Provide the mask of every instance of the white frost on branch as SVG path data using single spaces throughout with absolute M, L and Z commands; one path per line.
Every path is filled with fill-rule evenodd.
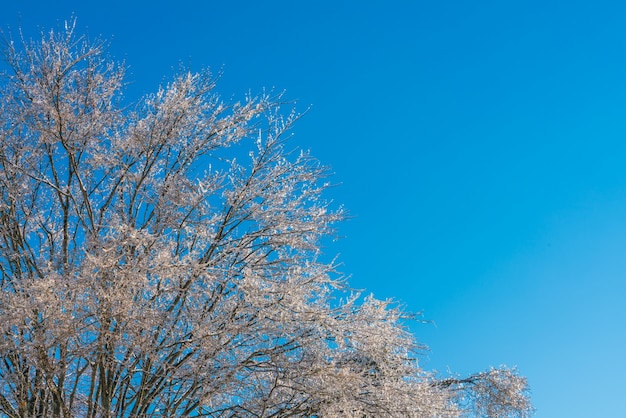
M 125 69 L 107 59 L 104 44 L 75 37 L 73 22 L 64 31 L 45 34 L 39 41 L 5 42 L 4 52 L 9 68 L 0 85 L 0 415 L 11 417 L 242 416 L 261 417 L 320 416 L 451 417 L 471 413 L 492 417 L 525 416 L 530 412 L 526 382 L 513 371 L 501 368 L 462 379 L 440 378 L 422 369 L 414 358 L 422 348 L 405 326 L 408 316 L 392 302 L 350 294 L 345 281 L 336 273 L 334 260 L 325 261 L 320 242 L 345 215 L 323 199 L 326 170 L 306 152 L 287 153 L 284 142 L 299 114 L 280 110 L 281 98 L 264 94 L 230 106 L 214 92 L 215 82 L 208 72 L 185 72 L 132 108 L 120 106 Z

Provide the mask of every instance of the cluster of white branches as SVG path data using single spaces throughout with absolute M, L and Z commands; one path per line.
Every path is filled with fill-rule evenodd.
M 323 198 L 325 169 L 306 153 L 286 152 L 285 139 L 298 114 L 281 111 L 281 98 L 263 94 L 232 105 L 223 102 L 214 91 L 214 79 L 207 73 L 184 73 L 133 107 L 120 105 L 125 69 L 106 58 L 103 44 L 76 37 L 72 23 L 63 30 L 44 34 L 39 41 L 5 40 L 6 66 L 0 90 L 0 414 L 9 417 L 249 416 L 254 417 L 323 416 L 447 417 L 475 413 L 493 417 L 526 416 L 530 410 L 525 380 L 507 369 L 498 369 L 461 379 L 441 379 L 421 369 L 415 358 L 420 348 L 405 326 L 406 315 L 391 302 L 353 296 L 320 251 L 320 240 L 333 232 L 333 225 L 344 216 L 341 209 L 333 210 Z

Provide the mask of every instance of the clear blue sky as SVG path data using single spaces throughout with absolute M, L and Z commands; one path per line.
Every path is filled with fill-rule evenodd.
M 295 128 L 295 141 L 334 169 L 332 198 L 348 207 L 354 218 L 340 226 L 341 239 L 328 249 L 339 254 L 354 287 L 368 289 L 379 297 L 395 297 L 437 324 L 414 326 L 419 339 L 431 347 L 424 367 L 467 374 L 502 364 L 515 365 L 529 378 L 538 417 L 624 417 L 624 383 L 626 376 L 626 58 L 626 3 L 621 1 L 325 1 L 124 1 L 92 2 L 84 1 L 15 1 L 2 5 L 1 27 L 22 25 L 26 34 L 56 26 L 75 12 L 80 28 L 112 40 L 111 54 L 129 65 L 129 100 L 154 90 L 181 63 L 197 70 L 207 66 L 225 72 L 217 89 L 227 98 L 274 87 L 310 111 Z

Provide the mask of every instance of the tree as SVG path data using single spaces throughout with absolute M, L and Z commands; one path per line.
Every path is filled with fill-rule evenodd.
M 420 368 L 415 356 L 422 350 L 405 324 L 409 317 L 395 303 L 352 293 L 331 260 L 325 260 L 320 242 L 345 215 L 323 199 L 326 170 L 306 152 L 289 151 L 285 142 L 298 113 L 282 110 L 281 95 L 265 94 L 228 105 L 214 92 L 215 81 L 208 72 L 183 72 L 167 85 L 130 107 L 121 104 L 125 68 L 108 60 L 103 43 L 76 37 L 73 22 L 60 31 L 52 31 L 37 41 L 5 42 L 6 69 L 0 89 L 0 412 L 6 417 L 102 417 L 199 416 L 224 417 L 350 416 L 445 417 L 475 413 L 485 416 L 526 416 L 530 410 L 525 379 L 508 369 L 496 369 L 464 378 L 441 378 Z

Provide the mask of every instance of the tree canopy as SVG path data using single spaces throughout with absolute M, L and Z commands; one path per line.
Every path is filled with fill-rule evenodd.
M 410 317 L 392 301 L 359 296 L 336 271 L 335 261 L 322 253 L 321 241 L 332 234 L 345 212 L 324 199 L 326 169 L 307 153 L 288 146 L 289 131 L 299 116 L 280 94 L 266 93 L 230 104 L 215 92 L 215 78 L 208 72 L 181 71 L 171 82 L 129 106 L 122 102 L 124 67 L 107 58 L 105 43 L 77 36 L 72 21 L 64 29 L 45 33 L 37 40 L 5 38 L 4 53 L 6 63 L 0 88 L 0 413 L 8 417 L 145 417 L 154 416 L 267 417 L 314 416 L 454 417 L 474 414 L 492 417 L 526 416 L 531 412 L 526 381 L 513 370 L 501 367 L 467 377 L 441 377 L 420 367 L 417 357 L 422 348 L 406 325 Z

